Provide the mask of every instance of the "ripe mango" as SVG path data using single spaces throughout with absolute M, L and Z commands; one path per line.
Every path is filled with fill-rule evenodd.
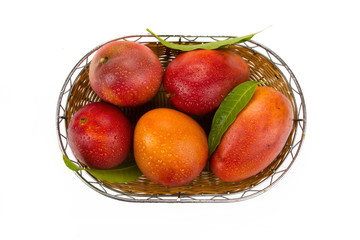
M 177 56 L 168 66 L 165 71 L 163 83 L 165 90 L 170 94 L 170 101 L 174 107 L 183 112 L 193 115 L 204 115 L 213 112 L 220 104 L 229 92 L 237 85 L 248 80 L 249 76 L 249 67 L 246 61 L 238 54 L 225 49 L 209 50 L 202 49 L 183 53 Z
M 134 135 L 134 154 L 136 162 L 138 166 L 145 176 L 154 182 L 170 187 L 180 186 L 186 184 L 198 176 L 205 166 L 208 159 L 208 150 L 207 137 L 203 129 L 197 122 L 187 115 L 176 110 L 165 108 L 157 108 L 145 113 L 136 124 Z
M 232 123 L 224 134 L 217 148 L 212 155 L 210 161 L 210 166 L 214 174 L 221 179 L 228 182 L 239 181 L 250 177 L 260 172 L 269 166 L 282 150 L 290 134 L 293 124 L 293 110 L 290 100 L 283 94 L 271 87 L 257 87 L 250 101 L 245 107 L 237 116 L 234 122 Z
M 70 147 L 77 159 L 84 164 L 91 168 L 102 169 L 107 169 L 115 167 L 124 161 L 128 156 L 130 152 L 132 144 L 133 128 L 131 123 L 121 110 L 115 106 L 104 102 L 97 102 L 95 103 L 91 103 L 79 109 L 70 120 L 67 132 Z
M 159 59 L 155 53 L 151 49 L 144 45 L 136 42 L 126 41 L 115 41 L 103 45 L 96 53 L 89 66 L 89 78 L 92 89 L 105 101 L 121 107 L 133 107 L 141 105 L 149 101 L 155 96 L 159 89 L 161 84 L 163 73 L 163 69 Z

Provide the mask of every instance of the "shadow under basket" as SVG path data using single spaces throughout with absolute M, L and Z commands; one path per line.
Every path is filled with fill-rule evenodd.
M 172 188 L 162 186 L 151 181 L 143 175 L 136 180 L 128 183 L 111 183 L 98 180 L 85 170 L 74 172 L 83 182 L 97 192 L 114 199 L 132 202 L 231 202 L 249 199 L 266 191 L 282 178 L 292 165 L 298 154 L 305 136 L 306 116 L 306 108 L 304 98 L 300 86 L 291 70 L 280 57 L 268 48 L 251 40 L 244 43 L 227 46 L 231 50 L 242 56 L 248 63 L 250 68 L 250 80 L 261 82 L 260 86 L 270 86 L 281 92 L 290 99 L 294 112 L 293 128 L 287 141 L 281 152 L 277 157 L 265 170 L 254 176 L 238 182 L 225 182 L 216 177 L 211 171 L 208 164 L 198 177 L 186 185 Z M 82 107 L 92 102 L 102 101 L 91 88 L 89 82 L 88 73 L 89 64 L 96 51 L 107 42 L 90 51 L 74 67 L 67 78 L 61 90 L 56 111 L 56 124 L 59 143 L 62 153 L 75 163 L 79 164 L 68 145 L 67 132 L 67 126 L 74 113 Z M 135 41 L 146 45 L 158 56 L 164 69 L 181 51 L 168 48 L 159 43 L 157 39 L 151 35 L 137 35 L 119 38 L 109 41 Z M 156 96 L 149 102 L 142 106 L 134 108 L 122 108 L 123 113 L 130 119 L 134 126 L 139 118 L 146 112 L 152 109 L 162 107 L 173 108 L 167 98 L 162 86 Z M 161 35 L 167 41 L 184 44 L 197 44 L 224 40 L 231 37 L 219 36 L 193 36 Z M 207 133 L 211 129 L 212 115 L 195 118 L 202 126 Z

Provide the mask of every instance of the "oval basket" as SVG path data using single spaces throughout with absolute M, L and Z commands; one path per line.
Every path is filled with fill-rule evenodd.
M 250 69 L 250 81 L 267 82 L 259 84 L 270 86 L 278 90 L 290 99 L 294 110 L 294 119 L 292 131 L 282 151 L 269 167 L 258 174 L 242 181 L 229 183 L 219 180 L 211 171 L 207 165 L 198 177 L 185 186 L 171 188 L 162 186 L 153 182 L 142 176 L 133 182 L 125 183 L 110 183 L 98 180 L 86 171 L 80 171 L 74 172 L 84 183 L 97 192 L 114 199 L 132 202 L 233 202 L 252 198 L 266 191 L 282 178 L 292 165 L 298 154 L 305 136 L 306 116 L 306 108 L 304 98 L 299 84 L 291 70 L 280 57 L 268 48 L 251 40 L 241 44 L 232 45 L 227 47 L 240 55 L 248 62 Z M 80 108 L 92 102 L 102 101 L 90 87 L 88 76 L 89 64 L 96 51 L 106 43 L 114 41 L 135 41 L 146 45 L 153 50 L 160 60 L 164 69 L 181 51 L 168 48 L 159 43 L 157 39 L 151 35 L 137 35 L 119 38 L 109 41 L 95 48 L 85 55 L 74 67 L 66 79 L 59 96 L 56 112 L 56 125 L 59 143 L 62 153 L 75 163 L 79 164 L 68 145 L 67 132 L 67 126 L 74 113 Z M 172 107 L 162 86 L 157 95 L 149 102 L 142 106 L 135 108 L 122 108 L 123 111 L 135 125 L 140 116 L 153 108 L 162 107 L 172 108 Z M 222 40 L 230 38 L 225 36 L 189 36 L 164 35 L 160 36 L 168 41 L 184 44 L 197 44 Z M 208 133 L 211 125 L 212 118 L 208 116 L 196 119 Z

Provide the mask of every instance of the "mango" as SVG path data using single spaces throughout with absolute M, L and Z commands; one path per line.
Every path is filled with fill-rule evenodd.
M 198 176 L 205 166 L 208 159 L 208 152 L 207 137 L 203 129 L 197 122 L 187 115 L 176 110 L 165 108 L 158 108 L 149 111 L 140 118 L 135 127 L 134 136 L 134 155 L 137 165 L 146 177 L 156 183 L 169 187 L 177 187 L 188 183 Z
M 212 112 L 217 108 L 228 93 L 237 85 L 248 80 L 249 76 L 249 67 L 246 61 L 238 54 L 225 49 L 209 50 L 202 49 L 183 53 L 177 56 L 166 68 L 163 81 L 164 87 L 170 97 L 169 99 L 175 108 L 190 115 L 205 115 Z
M 107 169 L 115 167 L 123 162 L 128 156 L 130 152 L 132 144 L 133 130 L 131 123 L 118 107 L 101 101 L 96 103 L 91 103 L 79 109 L 70 120 L 67 131 L 69 145 L 76 158 L 82 163 L 91 168 L 102 169 Z
M 212 155 L 210 159 L 210 166 L 214 174 L 222 180 L 229 182 L 239 181 L 248 178 L 257 174 L 269 166 L 282 150 L 290 134 L 293 124 L 293 109 L 290 100 L 281 93 L 273 88 L 269 87 L 257 87 L 250 101 L 245 107 L 237 116 L 235 120 L 230 126 L 224 134 L 217 148 Z
M 96 53 L 91 61 L 89 68 L 89 76 L 90 84 L 92 88 L 102 100 L 111 103 L 120 107 L 134 107 L 139 106 L 149 101 L 155 96 L 159 89 L 161 84 L 163 73 L 163 69 L 159 59 L 151 49 L 144 45 L 136 42 L 126 41 L 115 41 L 103 45 Z

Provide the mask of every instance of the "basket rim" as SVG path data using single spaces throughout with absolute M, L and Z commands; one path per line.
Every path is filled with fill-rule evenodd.
M 280 176 L 269 185 L 261 190 L 255 192 L 246 196 L 242 196 L 229 199 L 222 194 L 217 195 L 215 194 L 202 194 L 188 195 L 170 196 L 163 195 L 159 196 L 155 196 L 152 194 L 132 194 L 124 193 L 119 190 L 119 194 L 112 194 L 105 190 L 106 186 L 100 181 L 94 178 L 93 179 L 100 187 L 96 187 L 82 176 L 82 172 L 74 171 L 75 175 L 81 179 L 84 183 L 97 192 L 105 196 L 122 201 L 133 202 L 164 202 L 168 203 L 179 202 L 203 203 L 208 202 L 234 202 L 246 200 L 258 196 L 272 188 L 278 181 L 284 177 L 295 161 L 302 146 L 306 131 L 307 115 L 305 100 L 301 87 L 294 74 L 290 68 L 281 57 L 269 48 L 253 40 L 250 40 L 242 44 L 233 44 L 249 48 L 248 43 L 255 45 L 255 47 L 250 47 L 253 51 L 257 52 L 272 62 L 271 55 L 276 58 L 289 74 L 290 78 L 297 88 L 297 92 L 301 102 L 300 110 L 302 115 L 302 119 L 293 119 L 296 121 L 301 121 L 302 123 L 301 129 L 302 133 L 300 140 L 298 141 L 295 153 L 291 153 L 293 159 L 288 166 L 286 170 L 282 172 Z M 120 37 L 105 42 L 95 47 L 82 57 L 75 65 L 68 75 L 61 89 L 57 103 L 56 114 L 56 127 L 58 142 L 62 154 L 67 156 L 66 150 L 67 146 L 67 141 L 64 146 L 62 138 L 68 138 L 62 134 L 60 128 L 60 124 L 65 120 L 66 116 L 61 115 L 61 110 L 65 111 L 68 106 L 69 93 L 67 97 L 65 107 L 62 106 L 63 97 L 66 93 L 71 92 L 71 88 L 66 90 L 69 82 L 73 85 L 71 78 L 83 63 L 88 64 L 88 57 L 102 46 L 110 42 L 121 40 L 127 41 L 128 38 L 137 38 L 133 41 L 138 41 L 143 38 L 152 38 L 154 43 L 161 43 L 152 35 L 130 35 L 128 36 Z M 198 42 L 197 39 L 202 38 L 207 38 L 215 41 L 219 38 L 231 38 L 235 36 L 218 36 L 196 35 L 158 35 L 163 38 L 174 38 L 184 39 L 195 38 L 190 42 Z M 265 50 L 268 56 L 266 56 L 255 49 L 257 46 Z M 282 74 L 282 72 L 275 63 L 274 65 Z M 237 195 L 240 193 L 231 193 L 227 195 Z M 204 197 L 204 199 L 196 199 L 197 196 Z M 291 86 L 291 92 L 295 91 Z M 251 187 L 249 190 L 245 189 L 244 191 L 251 191 Z M 300 127 L 296 126 L 295 131 Z M 141 43 L 146 43 L 146 41 L 141 41 Z M 171 41 L 176 43 L 178 41 Z M 300 115 L 298 112 L 296 116 Z

